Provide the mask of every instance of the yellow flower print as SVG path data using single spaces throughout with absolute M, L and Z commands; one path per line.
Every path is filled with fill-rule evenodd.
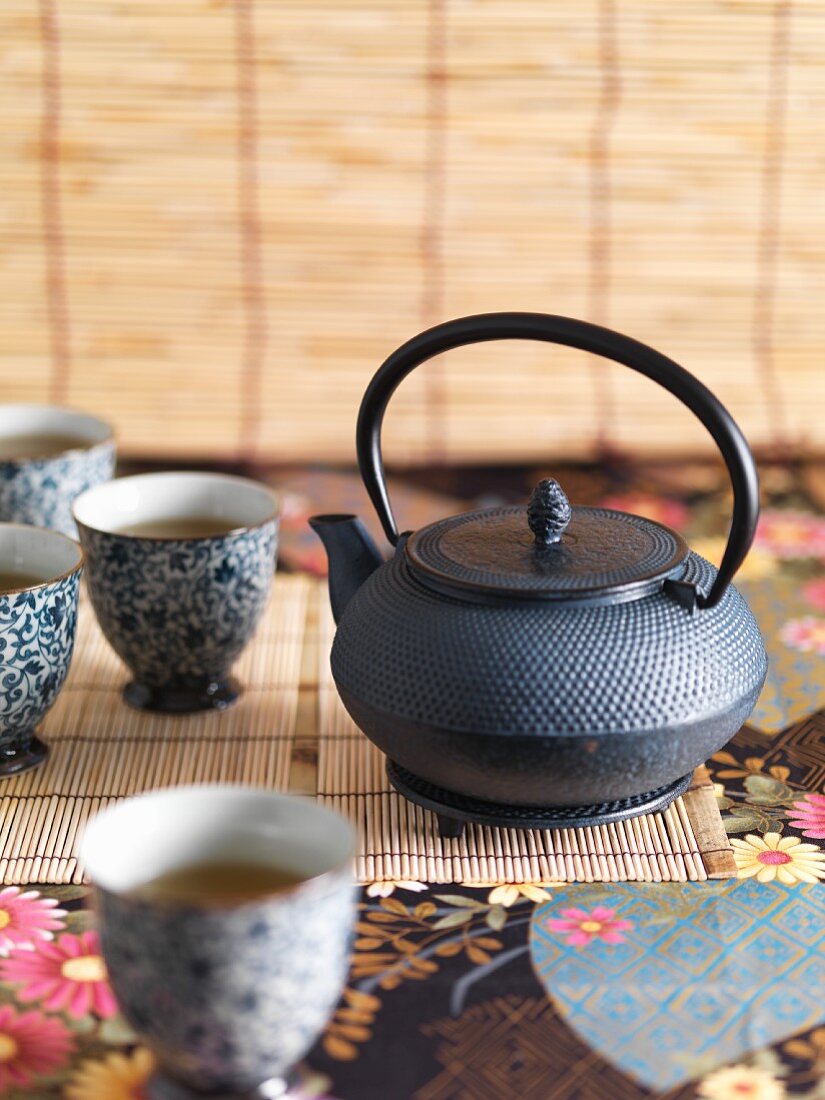
M 375 898 L 385 898 L 390 896 L 398 889 L 413 892 L 421 892 L 427 889 L 426 884 L 412 880 L 404 881 L 391 881 L 375 882 L 368 885 L 366 889 L 367 896 Z
M 732 838 L 731 842 L 740 878 L 756 877 L 758 882 L 765 883 L 775 880 L 786 885 L 802 882 L 813 883 L 825 877 L 825 853 L 814 844 L 800 842 L 795 836 L 782 837 L 779 833 L 769 832 L 762 837 L 749 833 L 744 839 Z
M 82 1063 L 67 1085 L 64 1094 L 66 1100 L 141 1100 L 145 1095 L 143 1087 L 154 1069 L 154 1058 L 147 1049 L 138 1047 L 130 1054 L 112 1053 L 100 1061 L 89 1060 Z
M 564 883 L 533 884 L 504 884 L 494 887 L 490 892 L 487 900 L 489 905 L 500 905 L 506 908 L 511 907 L 521 896 L 539 904 L 546 902 L 551 896 L 547 891 Z
M 761 1068 L 737 1065 L 717 1070 L 703 1079 L 697 1087 L 697 1096 L 707 1100 L 784 1100 L 787 1094 L 783 1084 L 772 1074 Z

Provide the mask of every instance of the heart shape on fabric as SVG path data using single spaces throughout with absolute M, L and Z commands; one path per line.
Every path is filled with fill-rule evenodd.
M 562 1018 L 600 1056 L 650 1089 L 666 1090 L 825 1021 L 825 888 L 821 885 L 760 885 L 751 878 L 722 883 L 573 885 L 554 890 L 551 901 L 534 909 L 530 937 L 531 958 L 538 977 Z

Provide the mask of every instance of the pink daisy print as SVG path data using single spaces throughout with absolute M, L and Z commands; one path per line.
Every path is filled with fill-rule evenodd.
M 825 558 L 825 519 L 809 513 L 796 511 L 766 510 L 760 517 L 753 546 L 771 553 L 781 559 L 808 558 Z
M 820 578 L 807 582 L 802 589 L 804 600 L 817 610 L 825 612 L 825 578 Z
M 802 652 L 815 653 L 819 656 L 825 656 L 825 619 L 807 616 L 801 619 L 792 620 L 784 624 L 780 631 L 780 638 L 785 645 Z
M 581 947 L 585 946 L 595 939 L 611 944 L 616 944 L 624 941 L 623 933 L 631 927 L 631 921 L 616 918 L 615 910 L 601 907 L 597 907 L 589 913 L 581 909 L 573 908 L 561 910 L 561 917 L 548 919 L 545 926 L 551 931 L 565 934 L 567 943 L 572 946 Z
M 40 1001 L 44 1009 L 51 1011 L 65 1010 L 69 1016 L 78 1019 L 92 1012 L 105 1019 L 116 1015 L 118 1008 L 110 987 L 96 932 L 88 931 L 80 935 L 64 934 L 51 943 L 38 943 L 33 952 L 16 953 L 0 963 L 0 979 L 23 986 L 16 995 L 21 1002 Z
M 0 890 L 0 954 L 6 954 L 13 949 L 24 950 L 33 950 L 37 940 L 51 940 L 55 931 L 61 930 L 64 926 L 63 918 L 67 913 L 58 907 L 58 902 L 54 899 L 41 896 L 36 890 L 22 892 L 19 887 L 10 886 Z
M 808 793 L 804 798 L 795 802 L 789 813 L 790 823 L 792 827 L 800 829 L 805 836 L 813 838 L 825 838 L 825 795 L 813 793 Z
M 0 1096 L 14 1086 L 26 1086 L 36 1077 L 52 1073 L 66 1062 L 72 1047 L 72 1034 L 59 1018 L 45 1016 L 35 1010 L 19 1014 L 13 1006 L 7 1004 L 0 1006 Z

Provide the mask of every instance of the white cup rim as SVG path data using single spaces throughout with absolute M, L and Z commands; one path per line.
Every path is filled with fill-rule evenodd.
M 7 589 L 0 592 L 0 598 L 16 595 L 23 592 L 34 591 L 55 585 L 78 572 L 85 566 L 85 556 L 79 543 L 74 539 L 54 529 L 25 524 L 9 522 L 0 522 L 0 537 L 6 532 L 18 531 L 23 538 L 41 538 L 44 542 L 61 543 L 73 550 L 76 559 L 73 565 L 61 572 L 39 582 L 13 589 Z
M 250 532 L 263 527 L 277 520 L 280 513 L 280 495 L 268 485 L 250 478 L 206 471 L 162 471 L 127 476 L 113 479 L 91 487 L 76 497 L 71 506 L 72 516 L 78 527 L 113 537 L 151 543 L 211 541 Z M 234 487 L 248 491 L 252 490 L 268 498 L 272 509 L 263 518 L 254 522 L 240 522 L 217 535 L 195 536 L 165 535 L 149 536 L 124 532 L 111 525 L 92 522 L 89 517 L 83 518 L 84 511 L 92 507 L 98 498 L 106 496 L 113 497 L 132 488 L 149 487 L 152 483 L 170 485 L 175 481 L 195 487 L 209 484 L 225 488 Z
M 227 784 L 195 784 L 154 789 L 120 801 L 100 812 L 87 823 L 80 840 L 79 857 L 86 873 L 96 888 L 116 896 L 127 897 L 155 875 L 134 873 L 134 863 L 141 863 L 138 850 L 142 842 L 155 852 L 151 827 L 159 828 L 165 813 L 175 812 L 175 821 L 183 821 L 187 801 L 194 808 L 212 806 L 213 820 L 218 820 L 221 802 L 229 808 L 245 803 L 248 809 L 267 807 L 273 815 L 287 807 L 292 816 L 293 839 L 306 837 L 305 829 L 316 826 L 319 841 L 323 836 L 323 856 L 328 856 L 331 848 L 335 848 L 335 858 L 327 858 L 320 870 L 306 874 L 293 884 L 242 902 L 205 899 L 196 903 L 171 898 L 147 903 L 154 907 L 236 910 L 246 905 L 259 905 L 332 880 L 352 868 L 356 850 L 356 831 L 349 821 L 311 798 L 249 785 Z M 124 853 L 117 834 L 125 832 L 135 851 Z M 167 869 L 191 863 L 193 859 L 182 856 L 167 863 Z M 262 840 L 267 840 L 266 821 L 256 815 L 255 827 L 260 827 Z M 124 875 L 124 864 L 132 870 L 131 882 L 129 871 Z
M 0 459 L 0 466 L 24 466 L 35 462 L 40 463 L 58 460 L 75 453 L 86 453 L 98 447 L 115 442 L 115 432 L 111 423 L 91 413 L 70 407 L 50 404 L 9 402 L 0 404 L 0 419 L 5 414 L 12 416 L 30 415 L 35 416 L 42 416 L 44 421 L 41 431 L 56 430 L 58 426 L 53 422 L 55 418 L 59 418 L 64 422 L 62 426 L 70 434 L 72 425 L 90 435 L 88 439 L 79 437 L 64 449 L 51 455 Z M 35 434 L 28 432 L 5 432 L 0 426 L 0 439 L 12 434 L 18 435 Z M 46 423 L 52 417 L 52 423 Z

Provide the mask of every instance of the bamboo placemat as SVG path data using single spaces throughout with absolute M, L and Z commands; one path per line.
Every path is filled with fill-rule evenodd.
M 333 632 L 324 583 L 301 576 L 279 576 L 260 632 L 235 669 L 247 689 L 238 704 L 224 713 L 182 717 L 158 716 L 132 710 L 120 700 L 126 672 L 104 640 L 87 601 L 82 599 L 76 653 L 68 683 L 41 729 L 51 751 L 45 766 L 0 785 L 0 883 L 69 883 L 82 881 L 75 845 L 86 821 L 111 801 L 151 788 L 198 782 L 242 782 L 316 796 L 353 820 L 360 834 L 356 874 L 362 882 L 412 880 L 436 882 L 681 881 L 726 877 L 736 872 L 706 771 L 700 768 L 690 791 L 666 812 L 599 829 L 524 831 L 468 827 L 460 841 L 439 838 L 433 816 L 389 790 L 382 756 L 354 726 L 339 701 L 329 670 L 328 654 Z
M 76 651 L 68 682 L 42 727 L 43 739 L 49 743 L 50 755 L 42 767 L 0 784 L 0 880 L 5 884 L 32 882 L 67 883 L 82 881 L 76 857 L 76 841 L 86 821 L 112 800 L 152 788 L 200 782 L 238 782 L 277 788 L 287 787 L 298 708 L 302 653 L 308 598 L 313 583 L 304 577 L 278 577 L 265 618 L 255 641 L 242 656 L 235 670 L 246 689 L 238 704 L 222 713 L 180 717 L 152 715 L 131 709 L 123 703 L 119 691 L 126 678 L 125 670 L 102 636 L 88 601 L 82 599 Z
M 735 864 L 706 768 L 697 769 L 690 789 L 663 813 L 646 815 L 605 827 L 555 830 L 517 830 L 468 825 L 459 840 L 439 837 L 434 814 L 410 803 L 393 791 L 385 775 L 384 756 L 360 733 L 341 704 L 329 671 L 328 653 L 335 627 L 324 602 L 320 611 L 318 795 L 326 804 L 344 814 L 357 826 L 359 834 L 358 877 L 363 882 L 408 880 L 441 883 L 485 884 L 498 882 L 695 881 L 736 876 Z

